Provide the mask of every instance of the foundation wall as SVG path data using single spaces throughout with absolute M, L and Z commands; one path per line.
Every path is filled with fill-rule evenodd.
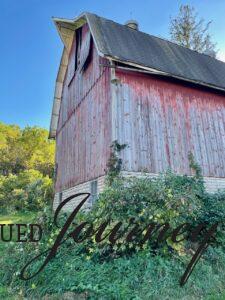
M 60 197 L 60 193 L 56 193 L 55 196 L 53 204 L 53 210 L 55 210 L 60 203 L 60 199 L 62 201 L 68 197 L 74 194 L 87 192 L 91 193 L 91 182 L 93 181 L 88 181 L 86 182 L 78 185 L 69 189 L 62 191 L 62 195 Z M 205 186 L 207 191 L 211 193 L 215 192 L 221 189 L 225 189 L 225 178 L 208 177 L 204 177 Z M 137 177 L 144 177 L 142 176 L 155 177 L 159 175 L 151 173 L 131 172 L 125 172 L 125 171 L 121 173 L 123 176 L 128 177 L 136 176 Z M 79 196 L 81 197 L 74 198 L 74 200 L 72 200 L 65 206 L 64 210 L 69 211 L 70 211 L 76 207 L 80 202 L 83 198 L 83 196 Z M 96 179 L 97 183 L 97 194 L 98 194 L 103 191 L 104 188 L 105 176 L 103 176 Z M 90 208 L 92 204 L 91 200 L 91 196 L 84 205 L 83 208 L 88 209 Z

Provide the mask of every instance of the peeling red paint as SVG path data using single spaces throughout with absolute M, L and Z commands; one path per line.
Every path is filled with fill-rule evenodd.
M 169 168 L 178 173 L 185 174 L 193 174 L 189 166 L 188 155 L 191 151 L 202 169 L 204 176 L 225 177 L 225 95 L 208 89 L 169 79 L 132 71 L 124 71 L 116 69 L 116 81 L 110 82 L 110 68 L 100 66 L 100 64 L 109 64 L 107 60 L 99 57 L 93 42 L 90 62 L 84 71 L 76 71 L 74 75 L 73 67 L 76 47 L 75 40 L 70 55 L 68 69 L 65 77 L 56 140 L 57 145 L 56 162 L 58 166 L 58 171 L 56 183 L 56 192 L 72 187 L 105 174 L 107 162 L 110 154 L 110 147 L 112 140 L 112 129 L 116 132 L 118 143 L 129 145 L 122 152 L 123 170 L 136 172 L 145 171 L 152 173 L 165 172 Z M 116 89 L 115 109 L 116 113 L 116 122 L 112 117 L 112 99 L 111 86 Z M 82 36 L 83 40 L 89 29 L 85 24 Z
M 110 112 L 109 89 L 109 69 L 98 66 L 104 62 L 98 55 L 92 42 L 92 57 L 90 63 L 84 72 L 78 70 L 71 79 L 67 71 L 64 83 L 62 100 L 57 131 L 56 144 L 57 153 L 56 154 L 56 162 L 58 166 L 56 185 L 56 192 L 66 189 L 98 177 L 104 175 L 109 154 L 111 141 Z M 68 69 L 70 69 L 70 64 L 74 63 L 75 50 L 76 48 L 74 44 L 70 56 Z M 88 32 L 87 26 L 83 27 L 86 28 L 82 31 L 83 39 Z
M 152 75 L 144 74 L 121 70 L 117 70 L 116 75 L 122 84 L 118 89 L 118 98 L 119 111 L 120 117 L 119 138 L 120 142 L 129 144 L 131 146 L 124 153 L 123 159 L 127 161 L 123 168 L 128 171 L 141 171 L 144 169 L 149 172 L 155 173 L 164 172 L 169 168 L 176 172 L 184 174 L 193 174 L 189 167 L 188 153 L 192 152 L 196 160 L 202 168 L 204 176 L 225 177 L 225 95 L 217 93 L 202 87 L 194 87 L 187 84 L 160 78 Z M 143 153 L 143 148 L 150 154 L 141 157 L 139 153 Z M 129 113 L 130 117 L 127 123 L 125 118 Z

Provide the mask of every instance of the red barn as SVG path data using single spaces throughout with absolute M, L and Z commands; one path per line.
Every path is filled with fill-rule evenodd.
M 225 187 L 225 63 L 207 55 L 196 52 L 163 39 L 139 31 L 135 20 L 122 25 L 90 13 L 85 13 L 73 20 L 61 19 L 53 19 L 64 44 L 64 48 L 57 77 L 55 91 L 50 131 L 50 138 L 56 138 L 56 175 L 54 209 L 67 196 L 73 193 L 90 190 L 93 199 L 103 187 L 112 142 L 116 140 L 121 144 L 129 145 L 121 152 L 123 174 L 128 175 L 139 175 L 144 172 L 152 176 L 170 169 L 177 173 L 192 175 L 187 154 L 192 153 L 202 169 L 206 186 L 210 192 Z

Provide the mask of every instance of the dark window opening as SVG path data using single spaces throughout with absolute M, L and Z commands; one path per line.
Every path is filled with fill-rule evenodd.
M 97 197 L 97 180 L 95 180 L 91 182 L 90 193 L 91 191 L 91 204 L 92 204 L 96 201 Z
M 85 71 L 89 65 L 93 57 L 92 44 L 93 42 L 91 37 L 90 36 L 88 43 L 87 49 L 86 51 L 86 55 L 83 60 L 82 72 L 83 71 Z
M 76 35 L 76 48 L 75 57 L 76 55 L 75 60 L 75 71 L 76 71 L 80 63 L 80 53 L 81 49 L 82 37 L 82 27 L 78 29 L 77 28 Z

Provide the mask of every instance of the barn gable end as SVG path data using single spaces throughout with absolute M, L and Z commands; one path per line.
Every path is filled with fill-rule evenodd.
M 103 58 L 99 57 L 94 44 L 92 40 L 88 25 L 84 24 L 79 30 L 80 36 L 74 34 L 73 39 L 68 57 L 68 66 L 64 76 L 59 114 L 56 135 L 56 181 L 55 186 L 56 192 L 68 189 L 72 187 L 97 178 L 105 174 L 106 165 L 109 155 L 111 140 L 110 109 L 110 82 L 109 84 L 110 73 L 110 69 L 100 66 L 105 63 Z

